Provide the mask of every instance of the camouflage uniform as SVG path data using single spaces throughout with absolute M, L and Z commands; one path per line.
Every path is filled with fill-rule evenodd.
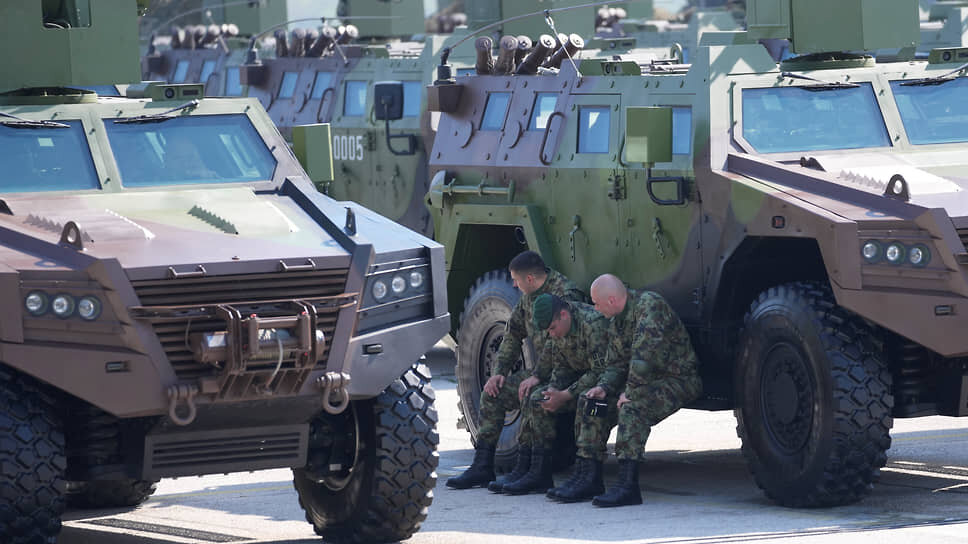
M 596 376 L 590 373 L 595 359 L 603 359 L 608 348 L 605 341 L 608 321 L 590 305 L 573 302 L 571 312 L 572 323 L 569 332 L 561 338 L 550 338 L 539 362 L 539 368 L 553 367 L 548 385 L 560 391 L 568 391 L 574 397 L 556 412 L 549 413 L 542 408 L 540 402 L 543 398 L 543 391 L 548 386 L 542 385 L 533 388 L 528 402 L 522 407 L 526 420 L 530 423 L 532 435 L 532 444 L 537 447 L 553 447 L 556 431 L 556 415 L 576 411 L 578 396 L 595 385 Z
M 556 271 L 549 269 L 546 280 L 541 287 L 531 294 L 521 296 L 513 309 L 497 354 L 497 359 L 493 372 L 508 377 L 496 398 L 482 392 L 480 406 L 480 421 L 478 441 L 492 444 L 496 443 L 503 428 L 506 413 L 520 408 L 518 397 L 518 387 L 523 380 L 531 375 L 538 377 L 541 382 L 538 387 L 544 388 L 551 377 L 552 369 L 549 363 L 543 362 L 542 356 L 549 337 L 546 331 L 535 331 L 532 322 L 533 300 L 542 293 L 549 293 L 570 302 L 585 302 L 585 296 L 572 281 Z M 515 372 L 513 366 L 522 355 L 522 341 L 528 337 L 532 339 L 539 364 L 530 372 L 523 369 Z M 530 444 L 533 438 L 529 422 L 526 417 L 522 423 L 519 443 Z
M 630 292 L 625 311 L 619 316 L 624 322 L 629 353 L 623 360 L 630 361 L 625 395 L 631 401 L 623 405 L 618 415 L 618 434 L 616 444 L 616 456 L 621 460 L 642 461 L 651 427 L 699 397 L 703 389 L 698 372 L 698 361 L 688 333 L 678 316 L 662 297 L 651 291 Z

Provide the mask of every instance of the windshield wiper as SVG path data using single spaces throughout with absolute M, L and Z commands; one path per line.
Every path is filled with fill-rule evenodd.
M 159 113 L 142 115 L 136 117 L 113 120 L 117 124 L 144 123 L 163 122 L 177 117 L 169 114 L 183 110 L 197 107 L 200 102 L 196 99 Z
M 966 63 L 953 70 L 937 76 L 908 81 L 900 83 L 901 86 L 922 86 L 939 85 L 956 79 L 962 76 L 955 76 L 960 72 L 968 68 L 968 63 Z
M 805 85 L 796 87 L 808 91 L 818 91 L 835 90 L 851 88 L 857 88 L 861 85 L 855 83 L 837 82 L 830 82 L 808 76 L 787 71 L 781 73 L 781 77 L 786 77 L 816 82 L 816 85 Z
M 70 128 L 70 125 L 63 123 L 47 120 L 28 120 L 12 114 L 0 112 L 0 116 L 12 119 L 14 121 L 0 121 L 0 125 L 1 125 L 13 128 Z

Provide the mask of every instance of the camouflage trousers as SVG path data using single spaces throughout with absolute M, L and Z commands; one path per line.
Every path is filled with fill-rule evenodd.
M 531 374 L 524 371 L 514 373 L 507 377 L 496 398 L 482 391 L 481 395 L 480 408 L 479 430 L 477 439 L 478 443 L 482 442 L 496 444 L 503 429 L 506 413 L 520 409 L 521 405 L 518 398 L 518 389 L 521 382 Z M 523 444 L 530 444 L 533 440 L 530 422 L 527 417 L 522 417 L 521 430 L 518 443 Z M 539 383 L 536 387 L 543 388 L 547 385 Z M 526 411 L 521 413 L 526 416 Z
M 652 427 L 677 411 L 684 405 L 694 400 L 699 396 L 702 387 L 697 378 L 684 380 L 677 377 L 653 382 L 634 388 L 630 387 L 625 391 L 630 401 L 622 406 L 618 415 L 618 429 L 616 443 L 616 456 L 621 460 L 631 460 L 642 461 L 645 453 L 645 446 Z
M 580 396 L 577 402 L 575 427 L 577 455 L 588 459 L 604 460 L 607 455 L 607 442 L 611 429 L 615 427 L 618 421 L 617 397 L 609 395 L 605 400 L 608 404 L 607 413 L 603 416 L 587 415 L 587 411 L 589 400 Z
M 525 418 L 529 423 L 532 436 L 532 445 L 536 447 L 549 448 L 554 446 L 557 431 L 556 424 L 558 415 L 575 411 L 578 399 L 574 398 L 560 407 L 556 412 L 548 412 L 542 408 L 543 391 L 547 388 L 548 384 L 540 383 L 533 388 L 527 401 L 522 408 Z

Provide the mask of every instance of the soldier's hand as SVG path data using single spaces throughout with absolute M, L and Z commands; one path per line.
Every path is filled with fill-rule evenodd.
M 505 376 L 499 374 L 495 375 L 488 379 L 484 386 L 484 392 L 493 397 L 497 397 L 500 391 L 504 384 L 505 380 Z
M 539 383 L 539 379 L 535 376 L 530 376 L 521 382 L 518 392 L 519 402 L 524 402 L 524 399 L 529 396 L 532 388 Z
M 561 391 L 551 388 L 549 388 L 543 392 L 545 399 L 541 406 L 546 412 L 555 412 L 573 398 L 571 393 L 567 391 Z
M 630 401 L 624 392 L 622 393 L 621 393 L 617 403 L 617 407 L 620 409 L 622 406 Z
M 604 388 L 600 386 L 595 386 L 587 391 L 584 395 L 588 398 L 603 399 L 606 397 L 606 392 Z

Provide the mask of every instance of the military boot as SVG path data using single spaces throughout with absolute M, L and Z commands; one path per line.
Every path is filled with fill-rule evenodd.
M 500 494 L 504 492 L 504 485 L 515 481 L 525 475 L 529 470 L 531 463 L 532 450 L 530 446 L 519 445 L 517 455 L 516 464 L 511 472 L 489 483 L 487 487 L 489 491 Z
M 455 489 L 466 489 L 477 486 L 485 486 L 494 479 L 494 466 L 495 444 L 491 443 L 479 443 L 476 448 L 474 458 L 471 466 L 460 475 L 447 480 L 446 486 Z
M 587 465 L 586 463 L 587 459 L 580 457 L 575 458 L 574 468 L 571 477 L 564 483 L 547 491 L 546 497 L 553 500 L 558 500 L 558 493 L 567 488 L 574 486 L 583 477 L 583 473 L 586 469 Z
M 544 492 L 549 488 L 553 486 L 552 469 L 552 453 L 550 448 L 546 448 L 532 447 L 532 453 L 531 462 L 529 470 L 525 475 L 513 482 L 506 483 L 503 488 L 504 494 L 519 495 L 540 492 Z
M 580 478 L 571 486 L 559 490 L 555 497 L 557 501 L 566 503 L 579 502 L 590 500 L 596 495 L 603 493 L 605 491 L 602 474 L 603 461 L 583 458 L 579 458 L 585 465 Z
M 628 505 L 635 505 L 642 504 L 642 500 L 639 483 L 639 466 L 637 460 L 619 460 L 619 466 L 618 481 L 604 495 L 596 496 L 593 500 L 593 505 L 600 507 L 614 507 Z

